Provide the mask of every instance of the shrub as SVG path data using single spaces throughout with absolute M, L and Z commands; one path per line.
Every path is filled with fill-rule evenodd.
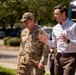
M 4 68 L 0 66 L 0 75 L 16 75 L 16 70 L 14 69 Z
M 20 44 L 20 38 L 14 37 L 12 38 L 11 38 L 7 41 L 7 45 L 10 46 L 19 46 Z
M 7 45 L 7 41 L 12 37 L 6 37 L 2 40 L 4 41 L 4 45 Z

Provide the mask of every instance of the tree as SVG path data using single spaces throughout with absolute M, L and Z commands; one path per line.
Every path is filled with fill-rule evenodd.
M 56 22 L 54 18 L 53 17 L 53 10 L 54 6 L 58 5 L 59 4 L 63 4 L 67 6 L 68 8 L 69 6 L 70 0 L 65 0 L 67 1 L 62 0 L 64 1 L 58 0 L 0 0 L 0 18 L 4 20 L 6 23 L 6 24 L 11 26 L 11 28 L 15 25 L 13 24 L 20 22 L 20 20 L 23 14 L 24 13 L 29 11 L 33 13 L 34 14 L 36 23 L 40 24 L 41 25 L 51 25 L 51 26 L 55 25 Z
M 28 10 L 32 12 L 33 14 L 34 12 L 36 22 L 41 25 L 51 25 L 52 26 L 56 24 L 56 22 L 53 16 L 53 10 L 54 6 L 58 5 L 59 4 L 63 4 L 67 6 L 68 8 L 69 6 L 70 0 L 65 1 L 57 0 L 27 0 L 28 8 Z
M 1 10 L 0 15 L 3 20 L 5 20 L 5 21 L 7 25 L 10 25 L 11 29 L 17 21 L 18 23 L 19 21 L 20 20 L 23 13 L 23 12 L 29 10 L 26 8 L 28 8 L 25 2 L 26 1 L 22 2 L 22 0 L 7 0 L 5 1 L 1 1 L 0 5 L 1 7 L 0 8 Z M 24 3 L 25 3 L 25 4 L 24 5 Z

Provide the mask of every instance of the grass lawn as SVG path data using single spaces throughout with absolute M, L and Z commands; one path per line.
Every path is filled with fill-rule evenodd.
M 6 68 L 0 66 L 0 75 L 16 75 L 16 69 L 12 69 Z M 51 75 L 47 73 L 46 73 L 43 75 Z
M 0 66 L 0 75 L 16 75 L 16 70 L 14 69 L 4 68 Z
M 46 73 L 43 75 L 51 75 L 47 73 Z

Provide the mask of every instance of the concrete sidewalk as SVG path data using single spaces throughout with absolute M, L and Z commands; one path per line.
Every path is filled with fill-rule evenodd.
M 13 64 L 9 63 L 0 62 L 0 66 L 7 68 L 16 69 L 17 69 L 17 64 Z
M 13 50 L 15 49 L 11 50 L 0 50 L 0 66 L 13 69 L 17 69 L 17 64 L 18 56 L 17 58 L 18 54 L 18 50 Z M 49 69 L 49 65 L 48 63 L 45 67 L 45 69 L 46 73 L 50 73 Z
M 13 69 L 17 69 L 17 64 L 6 63 L 4 62 L 0 62 L 0 66 L 7 68 Z M 47 73 L 51 74 L 50 73 L 48 66 L 47 64 L 45 67 L 46 74 Z
M 11 69 L 17 69 L 17 62 L 15 57 L 15 60 L 12 58 L 16 56 L 9 57 L 10 56 L 13 54 L 17 55 L 18 52 L 17 52 L 19 50 L 19 47 L 9 47 L 9 46 L 5 46 L 3 45 L 3 40 L 0 40 L 0 50 L 1 50 L 0 53 L 1 53 L 1 55 L 3 54 L 4 57 L 1 57 L 2 61 L 0 60 L 0 66 L 2 66 L 2 67 L 11 68 Z M 48 64 L 45 66 L 46 73 L 51 73 L 49 72 L 49 67 Z M 4 58 L 6 54 L 9 58 L 8 59 L 7 58 Z M 7 54 L 10 54 L 10 55 L 7 55 Z M 3 51 L 2 53 L 1 51 Z M 4 61 L 6 61 L 5 63 Z M 15 63 L 13 63 L 14 61 Z M 12 59 L 12 60 L 9 59 Z M 7 51 L 9 51 L 7 52 Z M 9 62 L 9 61 L 11 61 Z M 14 52 L 14 53 L 13 52 Z M 6 60 L 5 60 L 6 59 Z

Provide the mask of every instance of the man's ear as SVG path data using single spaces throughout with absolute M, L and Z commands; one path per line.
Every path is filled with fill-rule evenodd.
M 64 12 L 61 14 L 66 15 L 66 13 Z

